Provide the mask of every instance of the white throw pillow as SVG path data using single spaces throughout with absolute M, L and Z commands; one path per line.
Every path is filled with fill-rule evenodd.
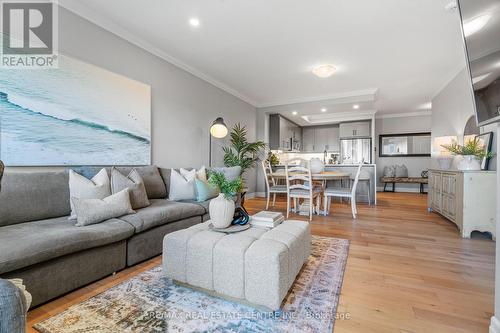
M 135 213 L 135 212 L 132 208 L 128 189 L 125 189 L 103 199 L 84 199 L 73 197 L 71 199 L 75 208 L 77 219 L 76 226 L 84 226 L 99 223 L 109 219 Z
M 103 168 L 90 180 L 72 170 L 69 170 L 69 182 L 70 198 L 91 199 L 102 199 L 111 195 L 110 180 L 107 171 Z M 72 201 L 70 199 L 71 215 L 69 219 L 75 219 L 77 218 Z
M 170 178 L 170 182 L 169 199 L 174 201 L 187 200 L 196 200 L 196 195 L 195 186 L 196 172 L 195 170 L 189 171 L 182 169 L 181 170 L 182 173 L 184 171 L 185 176 L 173 169 L 172 168 Z

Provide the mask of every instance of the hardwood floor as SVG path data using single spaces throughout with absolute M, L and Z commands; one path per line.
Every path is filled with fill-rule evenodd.
M 346 314 L 345 319 L 336 320 L 335 333 L 350 332 L 487 332 L 490 318 L 493 312 L 494 292 L 494 266 L 495 244 L 490 240 L 482 238 L 468 240 L 460 238 L 454 225 L 438 215 L 426 212 L 426 196 L 418 194 L 390 193 L 379 193 L 377 206 L 358 205 L 359 216 L 357 220 L 352 219 L 349 205 L 334 202 L 329 217 L 315 216 L 311 225 L 313 235 L 345 238 L 351 240 L 348 260 L 337 313 Z M 161 258 L 157 257 L 76 291 L 31 311 L 28 315 L 28 332 L 33 332 L 31 325 L 55 314 L 141 272 L 161 263 Z M 251 214 L 265 208 L 265 201 L 259 198 L 247 200 L 246 206 Z M 285 212 L 286 204 L 280 199 L 274 209 Z M 305 220 L 302 216 L 293 215 L 289 218 Z

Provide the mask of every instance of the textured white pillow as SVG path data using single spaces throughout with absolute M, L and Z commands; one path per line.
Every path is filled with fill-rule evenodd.
M 107 171 L 103 168 L 90 180 L 72 170 L 69 170 L 69 182 L 70 198 L 91 199 L 102 199 L 111 195 L 110 180 Z M 71 210 L 71 215 L 69 219 L 77 219 L 76 214 L 72 200 L 70 200 Z
M 182 168 L 180 173 L 173 169 L 171 169 L 170 182 L 169 199 L 174 201 L 187 200 L 195 200 L 196 198 L 195 182 L 196 176 L 196 170 L 188 171 Z M 181 175 L 182 171 L 186 176 Z
M 77 218 L 76 226 L 84 226 L 99 223 L 109 219 L 135 213 L 135 212 L 132 208 L 128 189 L 125 189 L 117 193 L 102 199 L 85 199 L 73 197 L 71 198 L 76 212 Z

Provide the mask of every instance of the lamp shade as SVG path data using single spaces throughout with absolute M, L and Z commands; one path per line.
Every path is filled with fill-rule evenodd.
M 210 129 L 210 133 L 213 137 L 218 138 L 223 138 L 228 134 L 228 130 L 226 125 L 225 124 L 223 118 L 219 117 L 213 122 L 213 123 Z

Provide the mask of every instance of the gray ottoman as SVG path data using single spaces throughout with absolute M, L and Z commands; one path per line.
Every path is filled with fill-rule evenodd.
M 263 228 L 253 227 L 242 232 L 231 234 L 220 233 L 209 230 L 208 226 L 210 221 L 182 230 L 177 231 L 166 235 L 163 242 L 163 271 L 166 276 L 178 282 L 186 284 L 233 299 L 244 301 L 273 310 L 278 310 L 283 300 L 303 265 L 309 256 L 311 240 L 309 223 L 302 221 L 293 221 L 289 220 L 270 230 Z

